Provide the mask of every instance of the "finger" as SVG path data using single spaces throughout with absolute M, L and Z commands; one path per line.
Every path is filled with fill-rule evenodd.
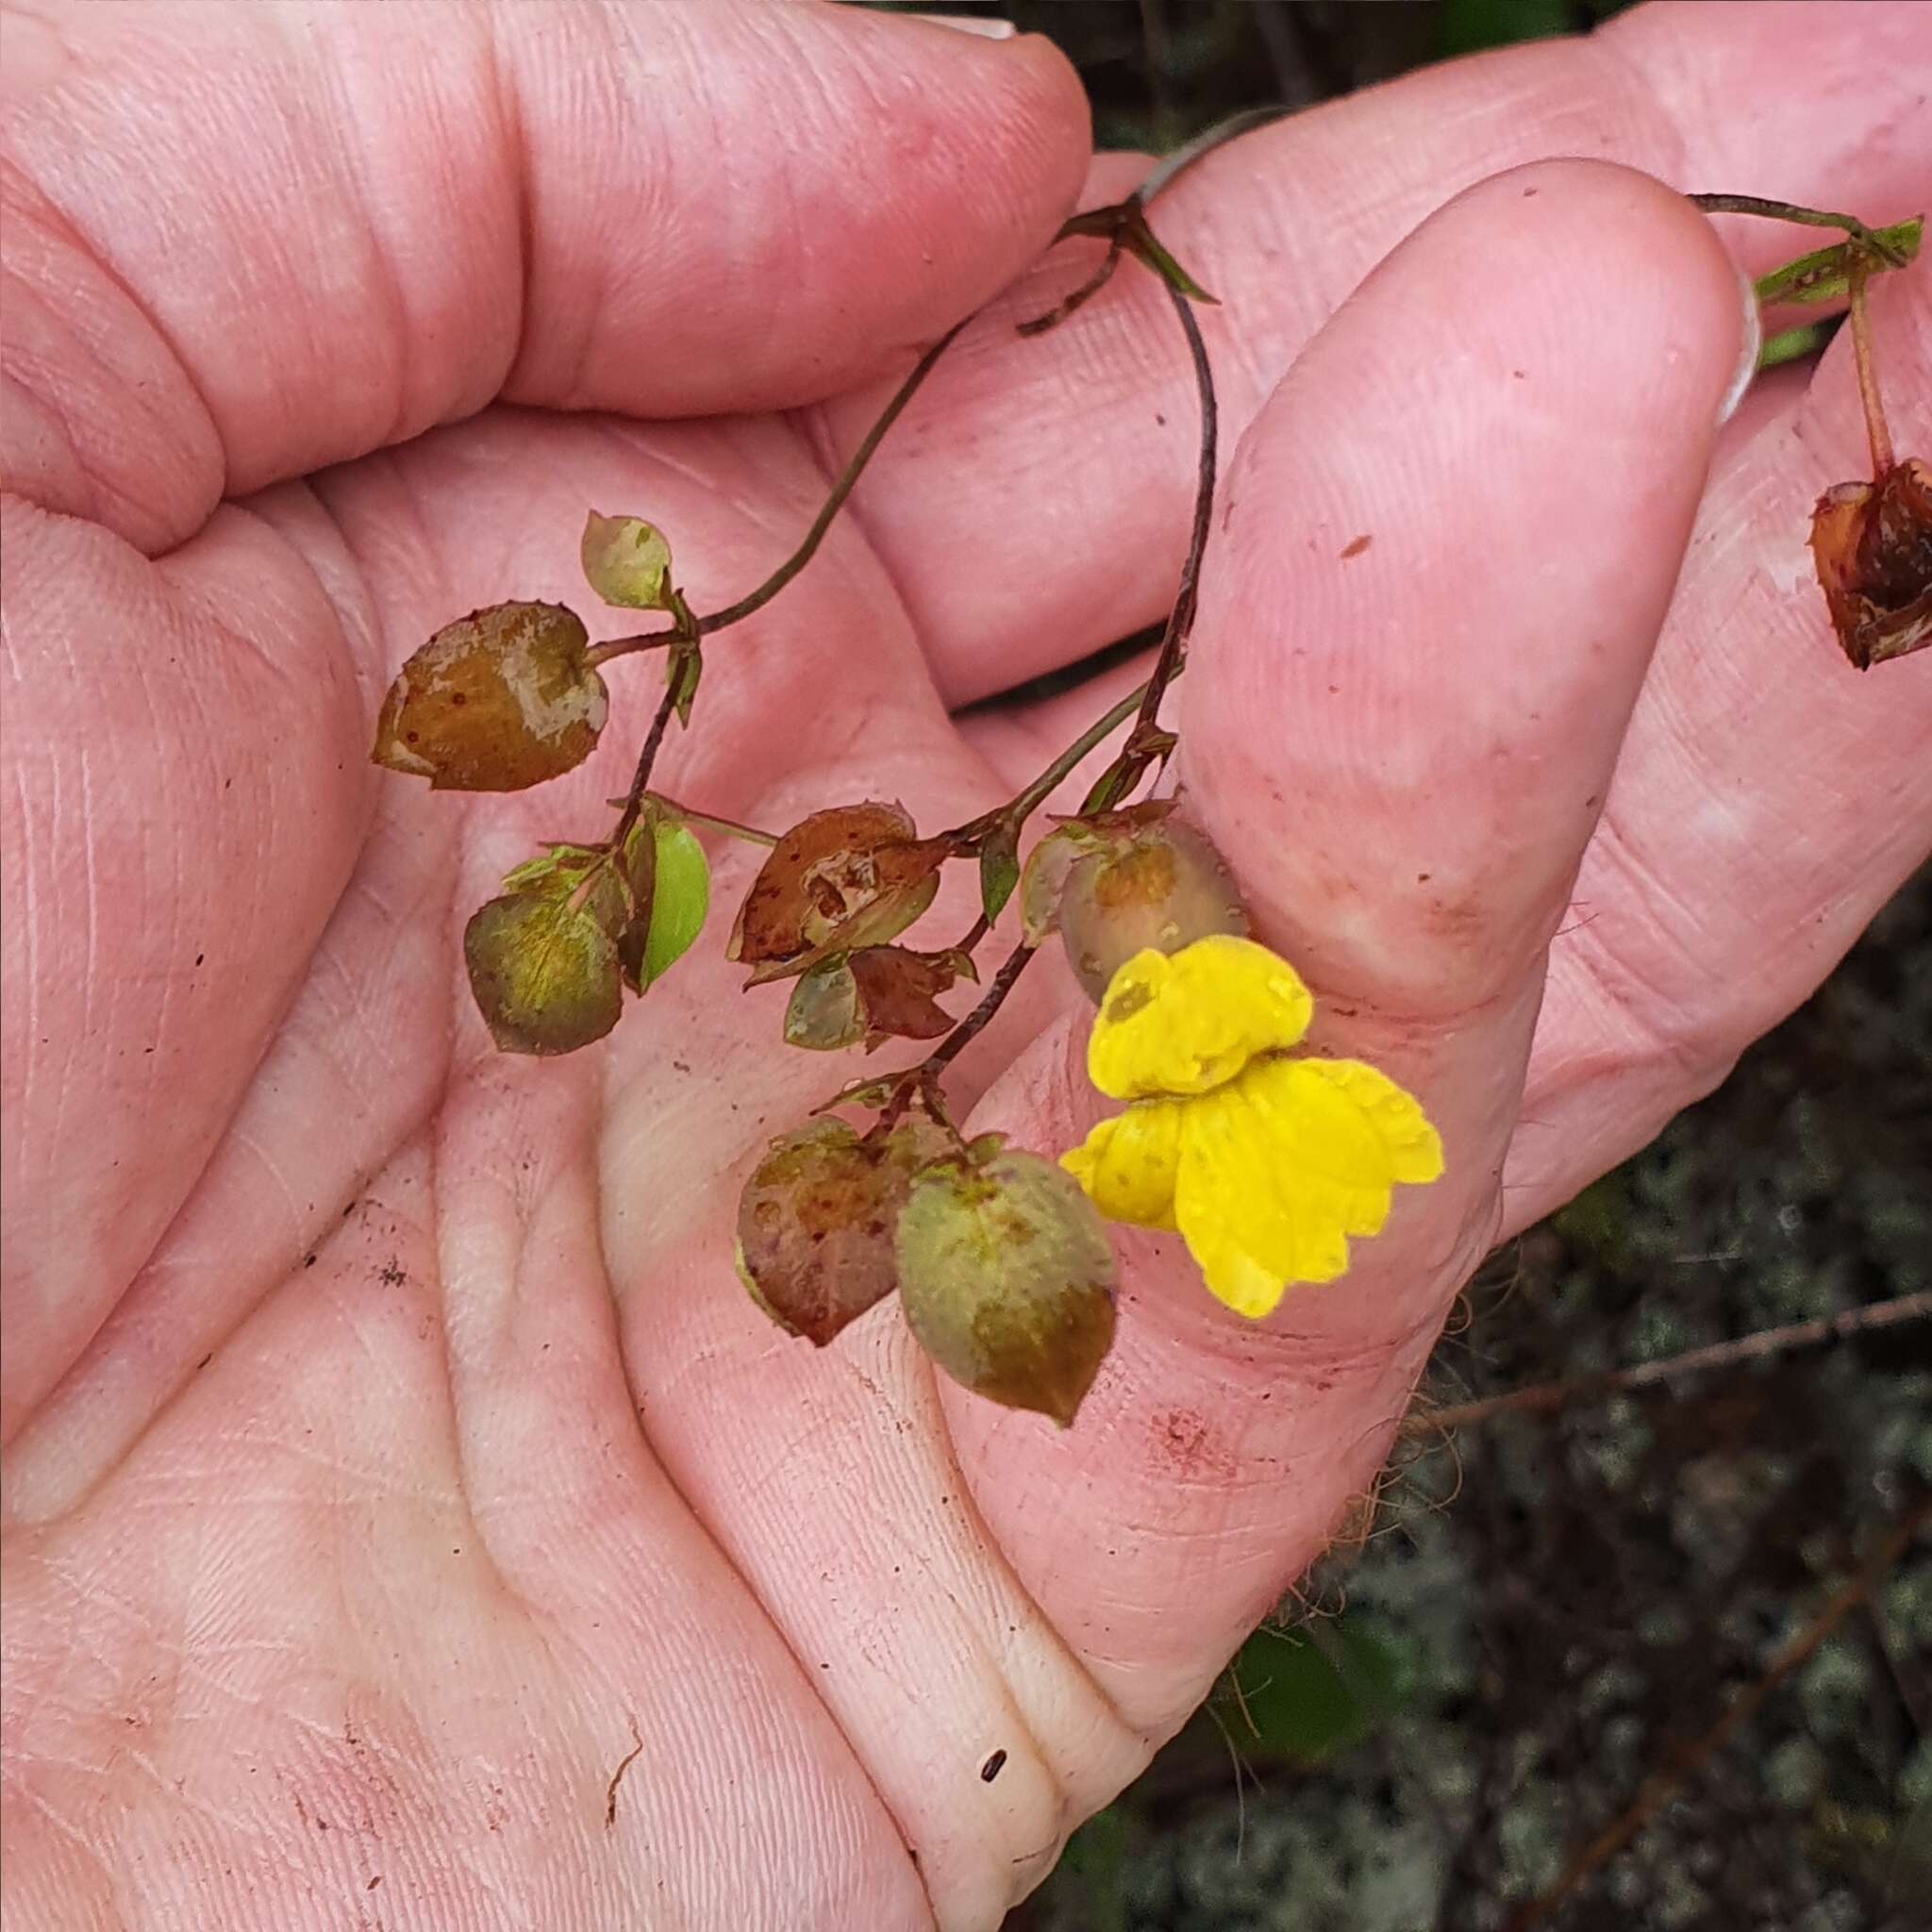
M 1072 70 L 1040 37 L 1002 43 L 870 13 L 819 7 L 649 1 L 564 8 L 101 8 L 9 17 L 6 484 L 49 508 L 98 519 L 150 552 L 183 540 L 221 498 L 393 442 L 504 395 L 547 406 L 685 414 L 803 403 L 833 391 L 950 326 L 1040 250 L 1077 188 L 1086 149 L 1086 108 Z
M 108 532 L 9 499 L 4 507 L 7 797 L 0 818 L 7 961 L 0 1025 L 4 1062 L 0 1169 L 8 1200 L 6 1265 L 0 1280 L 9 1343 L 0 1360 L 0 1432 L 9 1433 L 92 1335 L 183 1202 L 294 994 L 311 946 L 340 897 L 369 822 L 371 789 L 360 774 L 373 694 L 355 678 L 343 627 L 325 594 L 327 545 L 307 570 L 264 521 L 230 508 L 164 563 L 151 564 Z
M 458 824 L 424 816 L 400 784 L 387 790 L 368 841 L 259 1067 L 226 1063 L 222 1044 L 234 1036 L 233 958 L 205 999 L 176 991 L 139 1062 L 162 1061 L 158 1078 L 118 1088 L 113 1110 L 75 1123 L 49 1152 L 75 1189 L 75 1213 L 65 1221 L 44 1214 L 31 1175 L 8 1168 L 10 1262 L 22 1276 L 33 1253 L 60 1259 L 55 1319 L 8 1298 L 8 1371 L 32 1418 L 7 1443 L 4 1512 L 7 1524 L 44 1521 L 73 1507 L 204 1367 L 272 1288 L 293 1277 L 302 1295 L 318 1286 L 311 1271 L 372 1175 L 425 1125 L 444 1088 L 450 1027 L 447 911 Z M 208 1130 L 183 1097 L 185 1062 L 218 1138 L 206 1156 L 184 1129 Z M 8 1126 L 45 1096 L 30 1089 L 8 1101 Z M 170 1182 L 186 1191 L 176 1209 L 159 1191 Z M 199 1037 L 192 1048 L 179 1039 L 184 1024 Z
M 1812 505 L 1829 484 L 1871 474 L 1850 341 L 1835 343 L 1807 392 L 1720 466 L 1702 509 L 1673 609 L 1551 961 L 1550 982 L 1506 1188 L 1505 1231 L 1526 1225 L 1649 1140 L 1676 1110 L 1715 1086 L 1745 1046 L 1807 998 L 1897 886 L 1932 854 L 1932 657 L 1897 660 L 1861 675 L 1837 650 L 1806 541 Z M 1932 276 L 1922 264 L 1873 287 L 1874 349 L 1890 410 L 1909 449 L 1922 450 L 1932 411 Z
M 1447 1178 L 1399 1200 L 1388 1227 L 1335 1288 L 1293 1291 L 1273 1322 L 1249 1325 L 1215 1307 L 1171 1237 L 1124 1240 L 1122 1339 L 1074 1428 L 1064 1435 L 961 1399 L 947 1407 L 978 1507 L 1021 1577 L 1132 1723 L 1157 1732 L 1177 1722 L 1244 1632 L 1314 1556 L 1351 1500 L 1368 1490 L 1450 1299 L 1487 1244 L 1541 985 L 1542 953 L 1595 816 L 1680 558 L 1741 333 L 1734 273 L 1707 225 L 1648 178 L 1591 163 L 1555 162 L 1483 183 L 1434 218 L 1348 301 L 1273 396 L 1235 459 L 1208 558 L 1197 643 L 1180 692 L 1186 788 L 1251 892 L 1262 935 L 1300 966 L 1317 994 L 1320 1051 L 1360 1054 L 1419 1092 L 1443 1133 Z M 1093 1116 L 1069 1024 L 988 1099 L 975 1124 L 1012 1128 L 1027 1145 L 1070 1145 Z M 1478 259 L 1491 295 L 1447 353 L 1414 319 L 1443 312 Z
M 1156 229 L 1223 303 L 1200 317 L 1216 371 L 1227 449 L 1308 339 L 1368 271 L 1428 213 L 1472 181 L 1550 154 L 1591 154 L 1641 168 L 1686 191 L 1764 192 L 1888 219 L 1922 206 L 1924 143 L 1912 138 L 1932 76 L 1932 40 L 1915 5 L 1866 5 L 1854 9 L 1739 5 L 1639 8 L 1592 39 L 1536 43 L 1421 72 L 1249 134 L 1190 169 L 1153 208 Z M 889 441 L 859 492 L 860 510 L 920 628 L 948 702 L 963 703 L 1067 663 L 1157 619 L 1172 598 L 1183 551 L 1194 467 L 1194 405 L 1187 357 L 1165 296 L 1131 265 L 1069 323 L 1041 339 L 1016 339 L 1009 325 L 1044 308 L 1091 271 L 1099 244 L 1070 242 L 962 337 L 933 380 L 942 412 L 922 435 Z M 1755 273 L 1818 243 L 1817 232 L 1724 218 L 1724 240 Z M 1420 321 L 1452 355 L 1458 335 L 1494 292 L 1474 263 L 1443 312 Z M 1127 192 L 1147 168 L 1134 158 L 1102 157 L 1082 199 L 1090 207 Z M 827 405 L 831 444 L 849 448 L 875 406 L 870 395 Z

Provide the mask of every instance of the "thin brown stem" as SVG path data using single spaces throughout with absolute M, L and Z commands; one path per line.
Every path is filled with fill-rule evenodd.
M 950 839 L 972 840 L 991 824 L 1009 819 L 1017 830 L 1092 750 L 1139 709 L 1147 688 L 1144 683 L 1126 695 L 1090 726 L 1069 747 L 1004 807 L 941 836 Z
M 978 1003 L 940 1043 L 923 1064 L 927 1078 L 935 1078 L 991 1023 L 1038 948 L 1023 942 L 1006 958 Z
M 1182 669 L 1197 605 L 1200 573 L 1211 525 L 1218 461 L 1218 404 L 1205 342 L 1189 298 L 1163 280 L 1186 338 L 1196 380 L 1200 409 L 1200 436 L 1194 511 L 1189 544 L 1176 594 L 1158 652 L 1155 668 L 1142 691 L 1129 745 L 1110 797 L 1101 803 L 1111 804 L 1132 788 L 1151 758 L 1151 754 L 1134 755 L 1135 741 L 1147 739 L 1157 730 L 1159 707 L 1166 690 Z
M 1016 325 L 1016 334 L 1028 337 L 1048 331 L 1065 321 L 1106 287 L 1117 268 L 1124 250 L 1124 235 L 1117 230 L 1110 239 L 1108 250 L 1102 261 L 1091 275 L 1048 310 Z
M 1832 1343 L 1862 1333 L 1932 1318 L 1932 1291 L 1922 1291 L 1843 1310 L 1836 1315 L 1772 1328 L 1615 1371 L 1561 1381 L 1531 1385 L 1471 1402 L 1418 1413 L 1406 1420 L 1401 1432 L 1407 1437 L 1426 1437 L 1509 1413 L 1553 1413 L 1611 1394 L 1674 1381 L 1692 1374 L 1761 1361 L 1799 1350 Z
M 1126 720 L 1137 714 L 1145 701 L 1148 685 L 1143 683 L 1111 708 L 1014 799 L 1008 810 L 1022 823 L 1066 779 L 1083 759 Z
M 1757 196 L 1722 193 L 1691 193 L 1686 198 L 1704 212 L 1745 215 L 1838 230 L 1868 249 L 1890 267 L 1906 266 L 1906 257 L 1857 217 Z
M 585 655 L 585 663 L 593 668 L 619 658 L 641 652 L 667 647 L 679 634 L 675 626 L 651 633 L 635 634 L 606 641 L 591 648 Z
M 670 798 L 661 792 L 651 792 L 648 796 L 664 807 L 677 818 L 692 825 L 714 831 L 743 841 L 767 848 L 774 847 L 778 841 L 778 836 L 734 820 L 698 810 Z
M 622 813 L 608 842 L 613 851 L 620 851 L 641 813 L 652 769 L 675 708 L 675 687 L 668 682 L 642 746 Z
M 982 910 L 975 918 L 973 924 L 953 950 L 966 954 L 969 958 L 975 947 L 991 931 L 991 924 Z
M 817 517 L 794 552 L 758 588 L 724 609 L 697 618 L 696 629 L 705 636 L 743 620 L 772 601 L 809 562 L 879 444 L 946 349 L 972 319 L 970 315 L 946 332 L 920 358 L 867 434 L 842 468 Z
M 977 1004 L 919 1065 L 897 1076 L 898 1085 L 880 1112 L 873 1132 L 888 1132 L 915 1098 L 924 1096 L 931 1107 L 937 1097 L 939 1079 L 946 1068 L 993 1019 L 1038 948 L 1023 941 L 1003 963 Z
M 1894 466 L 1894 456 L 1877 377 L 1874 349 L 1871 338 L 1867 294 L 1867 271 L 1861 266 L 1852 269 L 1849 279 L 1849 321 L 1858 381 L 1875 480 Z

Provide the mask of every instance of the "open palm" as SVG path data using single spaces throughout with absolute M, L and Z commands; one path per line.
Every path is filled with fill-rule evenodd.
M 599 1049 L 549 1064 L 492 1053 L 461 983 L 461 921 L 538 840 L 595 831 L 643 724 L 652 659 L 612 669 L 617 722 L 586 769 L 518 799 L 437 797 L 366 762 L 375 702 L 401 658 L 449 617 L 511 594 L 573 602 L 583 510 L 644 513 L 669 531 L 694 604 L 728 602 L 788 551 L 908 352 L 1028 268 L 1070 206 L 1120 193 L 1142 164 L 1089 158 L 1078 88 L 1051 50 L 822 8 L 719 4 L 572 8 L 9 8 L 6 144 L 6 1888 L 20 1925 L 989 1927 L 1197 1701 L 1235 1644 L 1370 1483 L 1451 1296 L 1484 1249 L 1630 1149 L 1810 990 L 1932 841 L 1932 659 L 1861 679 L 1834 657 L 1802 548 L 1810 499 L 1862 461 L 1857 394 L 1839 351 L 1713 426 L 1742 346 L 1736 275 L 1707 225 L 1657 183 L 1786 194 L 1893 219 L 1926 176 L 1911 117 L 1932 74 L 1914 9 L 1647 8 L 1602 38 L 1446 69 L 1248 138 L 1192 171 L 1156 209 L 1163 235 L 1226 304 L 1208 323 L 1234 451 L 1178 716 L 1189 797 L 1323 1003 L 1319 1039 L 1387 1064 L 1441 1124 L 1449 1176 L 1407 1199 L 1347 1279 L 1253 1326 L 1215 1308 L 1166 1238 L 1124 1237 L 1122 1340 L 1071 1433 L 938 1386 L 888 1304 L 822 1353 L 778 1336 L 733 1280 L 728 1232 L 747 1159 L 851 1072 L 775 1046 L 781 990 L 740 995 L 716 926 Z M 658 768 L 674 796 L 774 825 L 837 800 L 899 796 L 931 828 L 1006 796 L 1134 678 L 1132 665 L 1024 710 L 948 714 L 1148 622 L 1173 590 L 1192 480 L 1191 379 L 1161 296 L 1130 276 L 1042 341 L 1011 333 L 1087 264 L 1040 268 L 954 348 L 804 577 L 711 651 L 694 724 Z M 977 1122 L 1057 1150 L 1087 1125 L 1078 992 L 1045 961 L 960 1070 Z M 1932 402 L 1932 325 L 1921 269 L 1876 291 L 1889 394 L 1907 444 Z M 719 895 L 742 890 L 749 856 L 720 852 Z M 1796 250 L 1740 234 L 1750 266 Z

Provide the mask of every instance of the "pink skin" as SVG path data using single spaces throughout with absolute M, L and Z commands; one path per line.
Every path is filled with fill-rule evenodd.
M 1809 991 L 1932 840 L 1932 658 L 1859 678 L 1835 658 L 1801 550 L 1810 498 L 1861 460 L 1844 357 L 1714 423 L 1742 345 L 1735 272 L 1708 225 L 1645 175 L 1901 213 L 1926 175 L 1912 112 L 1932 76 L 1913 8 L 1647 9 L 1596 40 L 1465 63 L 1306 117 L 1207 162 L 1158 208 L 1162 233 L 1229 306 L 1209 321 L 1230 441 L 1192 669 L 1176 693 L 1191 798 L 1324 1000 L 1320 1038 L 1411 1080 L 1444 1127 L 1450 1175 L 1403 1203 L 1348 1280 L 1252 1327 L 1216 1309 L 1167 1240 L 1124 1238 L 1123 1342 L 1071 1434 L 938 1388 L 888 1306 L 822 1354 L 776 1336 L 732 1279 L 727 1228 L 747 1158 L 849 1069 L 773 1050 L 781 991 L 740 996 L 712 931 L 604 1048 L 551 1065 L 494 1056 L 466 1001 L 456 943 L 465 913 L 537 837 L 589 830 L 622 778 L 652 667 L 614 667 L 618 724 L 583 772 L 520 799 L 434 797 L 365 763 L 375 699 L 404 654 L 453 613 L 512 593 L 576 602 L 575 532 L 586 506 L 656 516 L 701 608 L 737 595 L 785 551 L 905 352 L 1014 277 L 1006 320 L 1067 287 L 1087 251 L 1029 270 L 1090 164 L 1079 91 L 1052 50 L 872 15 L 713 3 L 614 8 L 103 8 L 8 15 L 5 300 L 5 1906 L 25 1924 L 988 1927 L 1197 1700 L 1239 1638 L 1368 1486 L 1450 1298 L 1483 1248 L 1623 1155 Z M 667 790 L 773 824 L 834 798 L 896 794 L 932 824 L 997 798 L 1107 702 L 1100 690 L 960 732 L 942 704 L 1074 658 L 1159 608 L 1186 522 L 1193 417 L 1178 340 L 1156 292 L 1128 275 L 1066 330 L 1032 344 L 981 323 L 919 401 L 811 571 L 711 656 L 695 731 L 667 752 Z M 976 1123 L 1060 1147 L 1091 1120 L 1071 979 L 1048 960 L 961 1074 Z M 1884 285 L 1876 310 L 1895 429 L 1912 446 L 1932 401 L 1924 269 Z M 1807 243 L 1724 225 L 1751 266 Z M 727 907 L 753 858 L 717 855 Z

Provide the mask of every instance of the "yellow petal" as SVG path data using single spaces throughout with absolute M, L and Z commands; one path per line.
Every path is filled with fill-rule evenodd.
M 1236 1084 L 1236 1091 L 1262 1118 L 1276 1171 L 1351 1235 L 1372 1235 L 1381 1231 L 1395 1180 L 1432 1180 L 1441 1171 L 1440 1142 L 1415 1102 L 1394 1083 L 1362 1062 L 1275 1058 L 1251 1065 Z
M 1349 1267 L 1348 1237 L 1374 1235 L 1384 1225 L 1395 1181 L 1431 1181 L 1442 1171 L 1440 1141 L 1416 1102 L 1386 1075 L 1361 1062 L 1276 1058 L 1258 1062 L 1216 1092 L 1183 1103 L 1180 1158 L 1174 1183 L 1174 1218 L 1211 1291 L 1239 1312 L 1255 1317 L 1271 1311 L 1290 1283 L 1333 1281 Z
M 1294 1045 L 1306 1031 L 1313 1008 L 1309 994 L 1294 970 L 1262 945 L 1234 936 L 1215 935 L 1195 941 L 1171 958 L 1150 948 L 1121 966 L 1110 982 L 1089 1040 L 1089 1076 L 1101 1091 L 1122 1100 L 1204 1093 L 1233 1078 L 1257 1054 Z
M 1440 1137 L 1415 1098 L 1374 1066 L 1356 1060 L 1309 1059 L 1277 1063 L 1307 1070 L 1302 1079 L 1316 1078 L 1325 1082 L 1353 1105 L 1381 1142 L 1391 1181 L 1424 1185 L 1441 1176 L 1444 1163 Z
M 1359 1214 L 1358 1194 L 1339 1197 L 1332 1184 L 1294 1173 L 1284 1160 L 1268 1113 L 1243 1094 L 1244 1081 L 1185 1104 L 1174 1202 L 1176 1223 L 1211 1291 L 1241 1314 L 1256 1318 L 1272 1310 L 1289 1283 L 1332 1281 L 1348 1267 L 1346 1224 Z
M 1128 1107 L 1122 1114 L 1098 1123 L 1083 1145 L 1061 1156 L 1061 1165 L 1075 1177 L 1103 1216 L 1127 1224 L 1174 1230 L 1174 1192 L 1178 1158 L 1181 1102 L 1146 1100 Z

